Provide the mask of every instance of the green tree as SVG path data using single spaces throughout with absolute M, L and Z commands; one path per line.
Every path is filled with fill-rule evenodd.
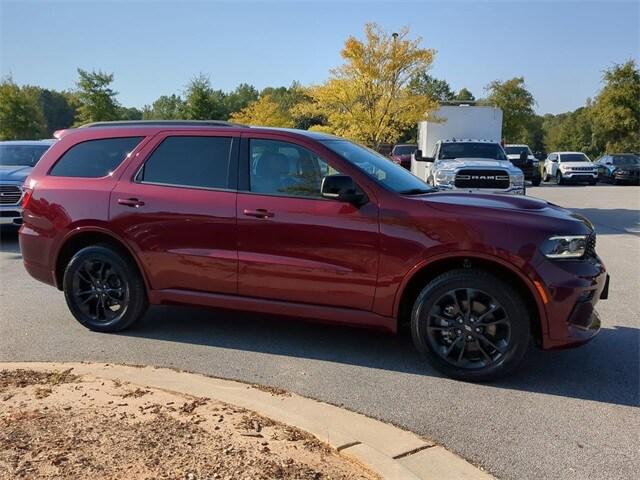
M 213 91 L 210 80 L 207 76 L 200 74 L 192 79 L 188 85 L 185 92 L 185 106 L 184 111 L 186 119 L 201 120 L 212 120 L 227 119 L 227 114 L 224 103 L 224 93 L 220 91 Z
M 37 103 L 43 115 L 46 127 L 46 135 L 51 137 L 56 130 L 68 128 L 72 126 L 74 122 L 76 114 L 76 110 L 69 100 L 69 96 L 64 92 L 57 91 L 29 85 L 22 87 L 26 94 L 30 95 Z
M 148 120 L 170 120 L 185 119 L 185 102 L 180 96 L 173 94 L 169 96 L 164 95 L 155 100 L 151 106 L 147 105 L 143 109 L 143 119 Z
M 527 141 L 528 133 L 529 128 L 534 119 L 535 115 L 533 108 L 535 104 L 534 96 L 526 89 L 525 81 L 523 77 L 516 77 L 506 81 L 493 81 L 486 88 L 488 95 L 486 101 L 491 105 L 501 108 L 503 112 L 503 137 L 509 143 L 521 143 Z
M 46 125 L 44 117 L 35 97 L 14 83 L 12 79 L 9 77 L 4 79 L 0 83 L 0 139 L 5 140 L 28 139 L 34 139 L 41 138 L 46 135 Z
M 463 102 L 467 101 L 471 102 L 475 101 L 475 96 L 466 88 L 462 88 L 455 96 L 452 100 Z
M 417 94 L 409 88 L 410 80 L 430 67 L 435 51 L 421 47 L 421 38 L 409 38 L 409 28 L 405 27 L 397 33 L 389 34 L 376 24 L 368 23 L 365 27 L 365 40 L 348 37 L 341 53 L 345 63 L 331 71 L 330 79 L 323 84 L 309 89 L 308 93 L 316 106 L 316 110 L 326 118 L 326 125 L 321 127 L 324 131 L 328 131 L 363 142 L 376 148 L 383 143 L 392 143 L 399 139 L 408 128 L 413 126 L 429 112 L 437 108 L 437 102 L 424 95 Z
M 243 83 L 236 87 L 233 91 L 228 93 L 225 98 L 224 101 L 227 117 L 233 113 L 238 112 L 247 107 L 251 103 L 257 101 L 259 98 L 259 93 L 257 89 L 251 85 Z
M 640 152 L 640 72 L 634 60 L 630 60 L 623 64 L 617 64 L 604 72 L 603 77 L 604 86 L 596 98 L 591 111 L 593 123 L 593 140 L 596 148 L 612 153 L 619 152 Z
M 82 124 L 99 121 L 110 121 L 119 119 L 119 105 L 116 99 L 117 93 L 109 87 L 113 81 L 113 74 L 108 74 L 101 71 L 93 71 L 89 72 L 82 69 L 78 68 L 78 72 L 79 78 L 77 82 L 77 89 L 76 94 L 80 105 L 78 109 L 78 114 L 76 124 Z
M 409 84 L 409 87 L 414 94 L 423 95 L 441 103 L 453 100 L 455 95 L 447 81 L 445 80 L 438 79 L 426 73 L 426 71 L 422 71 L 412 78 Z
M 118 116 L 120 120 L 141 120 L 143 117 L 143 112 L 137 108 L 133 107 L 120 107 L 118 110 Z

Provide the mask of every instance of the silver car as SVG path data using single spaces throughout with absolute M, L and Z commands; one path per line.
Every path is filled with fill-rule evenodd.
M 22 224 L 22 213 L 21 202 L 23 194 L 23 184 L 33 168 L 41 157 L 56 140 L 37 140 L 31 141 L 25 140 L 23 141 L 0 141 L 0 226 L 12 226 L 17 227 Z

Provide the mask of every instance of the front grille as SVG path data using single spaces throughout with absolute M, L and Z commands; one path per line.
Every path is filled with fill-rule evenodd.
M 456 188 L 483 189 L 508 189 L 510 185 L 510 180 L 507 170 L 483 169 L 462 169 L 457 172 L 454 184 Z
M 22 196 L 22 191 L 19 186 L 11 185 L 0 185 L 0 205 L 10 205 L 17 204 L 20 200 Z
M 592 167 L 571 167 L 567 170 L 570 172 L 577 171 L 586 171 L 594 173 L 597 171 Z

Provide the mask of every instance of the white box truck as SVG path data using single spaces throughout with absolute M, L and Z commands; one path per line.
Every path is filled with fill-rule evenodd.
M 524 179 L 521 171 L 508 160 L 501 144 L 503 112 L 498 108 L 487 106 L 477 106 L 459 105 L 457 106 L 443 106 L 433 114 L 430 120 L 418 122 L 418 149 L 412 158 L 411 172 L 428 183 L 442 189 L 453 189 L 465 191 L 475 191 L 479 190 L 492 193 L 525 194 Z

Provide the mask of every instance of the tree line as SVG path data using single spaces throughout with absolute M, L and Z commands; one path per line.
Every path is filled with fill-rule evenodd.
M 479 99 L 465 87 L 455 93 L 446 80 L 436 78 L 429 73 L 436 51 L 422 47 L 420 38 L 411 36 L 407 26 L 396 33 L 385 32 L 378 24 L 365 24 L 363 39 L 348 37 L 341 52 L 343 64 L 330 71 L 328 79 L 321 84 L 304 86 L 297 82 L 285 87 L 269 87 L 259 90 L 246 82 L 227 92 L 214 88 L 209 77 L 201 74 L 191 79 L 182 92 L 162 96 L 141 109 L 120 105 L 117 92 L 112 89 L 113 73 L 79 70 L 75 88 L 68 91 L 58 91 L 30 85 L 18 86 L 9 76 L 0 82 L 0 139 L 47 138 L 56 130 L 98 121 L 153 119 L 216 119 L 256 125 L 308 129 L 327 132 L 353 139 L 376 148 L 382 144 L 415 140 L 417 122 L 429 116 L 443 103 L 470 103 L 495 106 L 504 110 L 503 135 L 507 143 L 526 143 L 535 151 L 578 150 L 594 156 L 604 152 L 640 151 L 640 73 L 634 60 L 613 65 L 603 73 L 602 88 L 596 97 L 575 111 L 556 115 L 536 115 L 534 109 L 536 102 L 522 76 L 488 83 Z

